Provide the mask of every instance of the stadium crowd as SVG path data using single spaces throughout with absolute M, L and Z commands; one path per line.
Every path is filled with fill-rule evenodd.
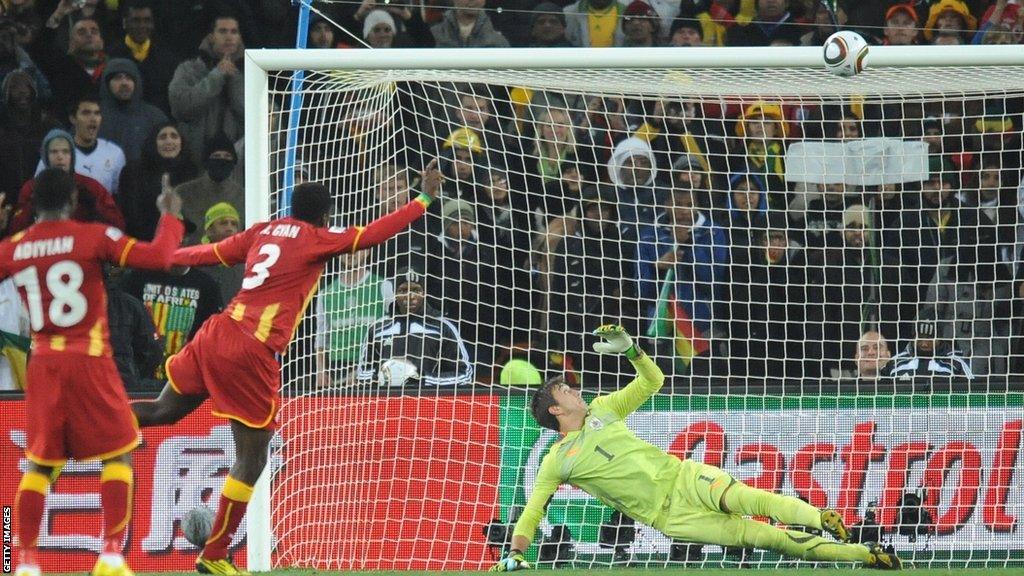
M 438 155 L 447 182 L 427 218 L 387 245 L 371 267 L 361 256 L 345 257 L 300 326 L 287 376 L 321 388 L 375 379 L 390 353 L 414 364 L 409 376 L 432 386 L 470 382 L 535 383 L 532 371 L 500 377 L 500 366 L 517 357 L 571 374 L 602 368 L 583 336 L 599 323 L 616 322 L 643 336 L 668 374 L 762 378 L 897 378 L 924 375 L 970 378 L 1024 373 L 1019 347 L 1024 289 L 1021 169 L 1024 102 L 1020 95 L 893 101 L 631 99 L 560 94 L 494 85 L 465 84 L 398 90 L 404 108 L 434 119 L 436 142 L 406 126 L 391 126 L 403 164 L 385 164 L 372 172 L 376 208 L 358 213 L 358 225 L 415 195 L 419 168 Z M 293 46 L 296 10 L 287 0 L 0 0 L 0 231 L 11 236 L 31 225 L 34 176 L 48 166 L 73 171 L 79 192 L 76 218 L 110 223 L 143 240 L 152 239 L 159 215 L 154 201 L 167 178 L 184 200 L 187 245 L 220 241 L 245 227 L 243 49 Z M 1024 41 L 1024 12 L 1016 1 L 633 0 L 503 1 L 466 0 L 381 3 L 368 1 L 319 3 L 309 26 L 309 49 L 419 47 L 818 46 L 837 28 L 856 30 L 874 44 L 1018 44 Z M 125 384 L 133 391 L 160 389 L 163 365 L 242 286 L 242 268 L 191 269 L 184 275 L 114 269 L 110 273 L 112 341 Z M 870 136 L 925 143 L 928 169 L 923 181 L 875 186 L 786 181 L 785 150 L 798 141 L 852 142 Z M 28 326 L 14 298 L 0 302 L 0 334 L 9 348 Z M 296 179 L 328 179 L 344 189 L 349 174 L 315 174 L 316 142 L 301 142 Z M 0 388 L 18 388 L 17 378 L 1 369 Z M 325 131 L 359 130 L 356 122 L 339 122 Z M 356 163 L 368 153 L 353 149 L 347 160 Z

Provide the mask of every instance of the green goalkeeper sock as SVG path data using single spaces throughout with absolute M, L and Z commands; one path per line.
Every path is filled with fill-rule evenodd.
M 871 554 L 867 547 L 859 544 L 843 544 L 810 534 L 787 530 L 752 520 L 746 520 L 742 525 L 740 539 L 746 546 L 777 551 L 785 555 L 811 561 L 866 562 L 871 561 Z
M 722 504 L 732 513 L 748 516 L 761 516 L 768 517 L 787 525 L 793 525 L 804 526 L 819 530 L 822 528 L 819 510 L 807 503 L 794 497 L 781 495 L 748 486 L 740 482 L 735 482 L 722 497 Z

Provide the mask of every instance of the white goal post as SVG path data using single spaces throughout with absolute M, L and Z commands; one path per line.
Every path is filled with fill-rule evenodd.
M 854 99 L 899 102 L 903 97 L 926 103 L 950 95 L 955 99 L 1024 98 L 1024 48 L 1017 46 L 872 46 L 864 73 L 850 79 L 834 76 L 825 71 L 820 47 L 739 48 L 563 49 L 454 49 L 245 50 L 245 128 L 246 226 L 283 215 L 280 190 L 275 189 L 281 167 L 273 159 L 281 151 L 280 136 L 286 132 L 289 115 L 301 112 L 273 108 L 271 93 L 288 94 L 289 71 L 315 72 L 316 91 L 331 99 L 331 82 L 351 82 L 367 92 L 357 98 L 374 101 L 389 83 L 403 82 L 489 84 L 577 94 L 606 94 L 650 99 L 679 97 L 717 103 L 796 100 L 821 103 Z M 247 518 L 248 569 L 263 572 L 275 567 L 275 547 L 282 535 L 275 534 L 269 470 L 257 486 Z M 984 422 L 986 438 L 993 439 L 1019 409 L 1020 397 L 1009 393 L 1018 390 L 1004 383 L 990 387 L 1006 401 L 992 413 L 976 414 L 971 422 Z M 415 564 L 374 563 L 382 552 L 377 557 L 340 560 L 323 556 L 302 556 L 301 563 L 322 568 L 415 568 Z M 1013 509 L 1024 512 L 1022 454 L 1010 489 Z M 518 412 L 527 413 L 529 389 L 512 392 L 495 391 L 490 381 L 473 389 L 494 395 L 519 395 Z M 349 191 L 334 189 L 348 216 L 369 213 L 344 196 Z M 438 558 L 437 567 L 474 570 L 480 561 L 462 558 L 447 563 Z M 375 382 L 340 388 L 340 394 L 374 394 Z M 954 430 L 933 430 L 929 442 L 956 442 Z M 281 415 L 297 428 L 303 415 L 287 411 L 287 398 Z M 721 413 L 741 429 L 751 424 L 740 415 Z M 1024 551 L 1019 525 L 1024 519 L 1020 516 L 1012 550 Z M 358 499 L 366 496 L 357 489 L 339 492 L 339 498 Z M 669 392 L 672 409 L 686 397 L 686 392 Z M 656 429 L 649 427 L 640 436 L 657 445 Z M 323 160 L 320 172 L 348 163 Z M 784 392 L 775 395 L 800 401 L 804 394 Z M 652 540 L 648 550 L 660 553 L 665 543 Z M 361 417 L 372 418 L 373 408 L 354 410 Z M 471 502 L 465 506 L 495 507 L 497 502 Z M 899 410 L 866 408 L 868 414 L 882 414 Z M 760 397 L 759 393 L 729 390 L 725 393 Z M 393 159 L 383 153 L 372 161 L 382 164 Z M 981 449 L 986 467 L 990 465 L 990 450 Z M 527 465 L 516 481 L 532 477 Z M 301 429 L 303 434 L 317 434 L 312 424 Z M 359 186 L 370 187 L 360 168 Z M 352 445 L 342 444 L 333 455 L 339 456 Z M 426 158 L 434 151 L 425 148 L 416 152 Z M 890 416 L 893 439 L 900 436 Z M 328 267 L 328 278 L 338 274 L 337 269 Z M 323 504 L 344 507 L 349 501 Z M 842 440 L 821 438 L 838 446 Z M 715 410 L 702 404 L 705 415 Z M 495 490 L 510 488 L 504 481 Z M 505 518 L 507 502 L 498 516 Z M 321 162 L 306 156 L 305 163 Z M 431 134 L 443 141 L 445 134 Z M 831 497 L 835 489 L 824 487 Z M 787 460 L 792 452 L 782 449 Z M 289 468 L 291 477 L 300 472 Z M 819 419 L 834 417 L 819 413 Z M 529 415 L 521 417 L 532 425 Z

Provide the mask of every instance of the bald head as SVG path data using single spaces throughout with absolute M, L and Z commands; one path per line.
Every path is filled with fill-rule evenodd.
M 878 378 L 882 369 L 891 359 L 891 354 L 886 338 L 876 331 L 867 331 L 861 337 L 858 343 L 856 358 L 858 376 L 862 378 Z

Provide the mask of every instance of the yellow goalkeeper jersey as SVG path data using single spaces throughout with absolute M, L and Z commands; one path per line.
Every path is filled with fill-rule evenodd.
M 668 495 L 672 489 L 681 465 L 681 460 L 642 440 L 626 427 L 624 418 L 635 410 L 662 387 L 665 376 L 652 360 L 644 354 L 632 361 L 639 374 L 628 386 L 611 394 L 600 396 L 592 401 L 582 429 L 567 434 L 552 446 L 542 461 L 529 500 L 515 527 L 514 534 L 532 540 L 550 498 L 563 482 L 575 486 L 635 520 L 650 525 L 657 518 Z

